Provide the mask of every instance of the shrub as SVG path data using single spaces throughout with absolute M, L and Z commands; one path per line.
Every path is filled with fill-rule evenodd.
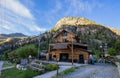
M 120 59 L 115 60 L 120 63 Z
M 116 53 L 115 49 L 111 48 L 108 49 L 108 54 L 112 55 L 113 56 L 117 55 L 116 54 Z
M 56 70 L 58 67 L 58 65 L 56 64 L 46 64 L 45 69 L 48 71 Z
M 119 52 L 120 50 L 120 38 L 118 38 L 117 41 L 116 41 L 114 46 L 115 50 Z

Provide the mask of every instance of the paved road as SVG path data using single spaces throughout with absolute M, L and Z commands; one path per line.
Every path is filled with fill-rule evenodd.
M 3 61 L 0 61 L 0 74 L 1 76 L 2 65 L 3 65 Z
M 74 72 L 70 74 L 60 78 L 120 78 L 119 75 L 117 68 L 115 66 L 106 64 L 97 64 L 95 65 L 91 65 L 83 66 L 79 68 Z

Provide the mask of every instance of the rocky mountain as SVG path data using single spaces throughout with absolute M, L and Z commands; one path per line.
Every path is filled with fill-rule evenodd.
M 116 33 L 118 35 L 120 35 L 120 29 L 118 29 L 111 27 L 100 24 L 95 22 L 95 21 L 87 19 L 88 18 L 80 17 L 74 17 L 68 16 L 70 17 L 64 17 L 59 20 L 56 24 L 54 28 L 52 29 L 53 31 L 57 30 L 63 26 L 77 26 L 75 27 L 80 26 L 86 25 L 89 26 L 95 25 L 98 26 L 102 26 L 106 28 L 108 28 L 112 31 Z
M 10 34 L 0 34 L 0 37 L 24 37 L 27 36 L 21 33 L 12 33 Z

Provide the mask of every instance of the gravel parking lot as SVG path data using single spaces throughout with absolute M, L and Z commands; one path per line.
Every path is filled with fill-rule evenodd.
M 104 64 L 95 64 L 97 65 L 92 65 L 82 66 L 77 69 L 76 70 L 76 71 L 67 75 L 62 77 L 63 78 L 120 78 L 119 75 L 117 68 L 118 67 L 112 66 L 114 65 Z

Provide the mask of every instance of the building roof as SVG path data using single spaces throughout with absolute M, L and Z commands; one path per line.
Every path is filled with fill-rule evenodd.
M 53 36 L 53 38 L 55 38 L 60 34 L 65 31 L 70 33 L 76 36 L 76 34 L 68 30 L 62 29 L 62 30 Z
M 67 44 L 55 44 L 53 47 L 53 49 L 64 49 L 68 48 Z

